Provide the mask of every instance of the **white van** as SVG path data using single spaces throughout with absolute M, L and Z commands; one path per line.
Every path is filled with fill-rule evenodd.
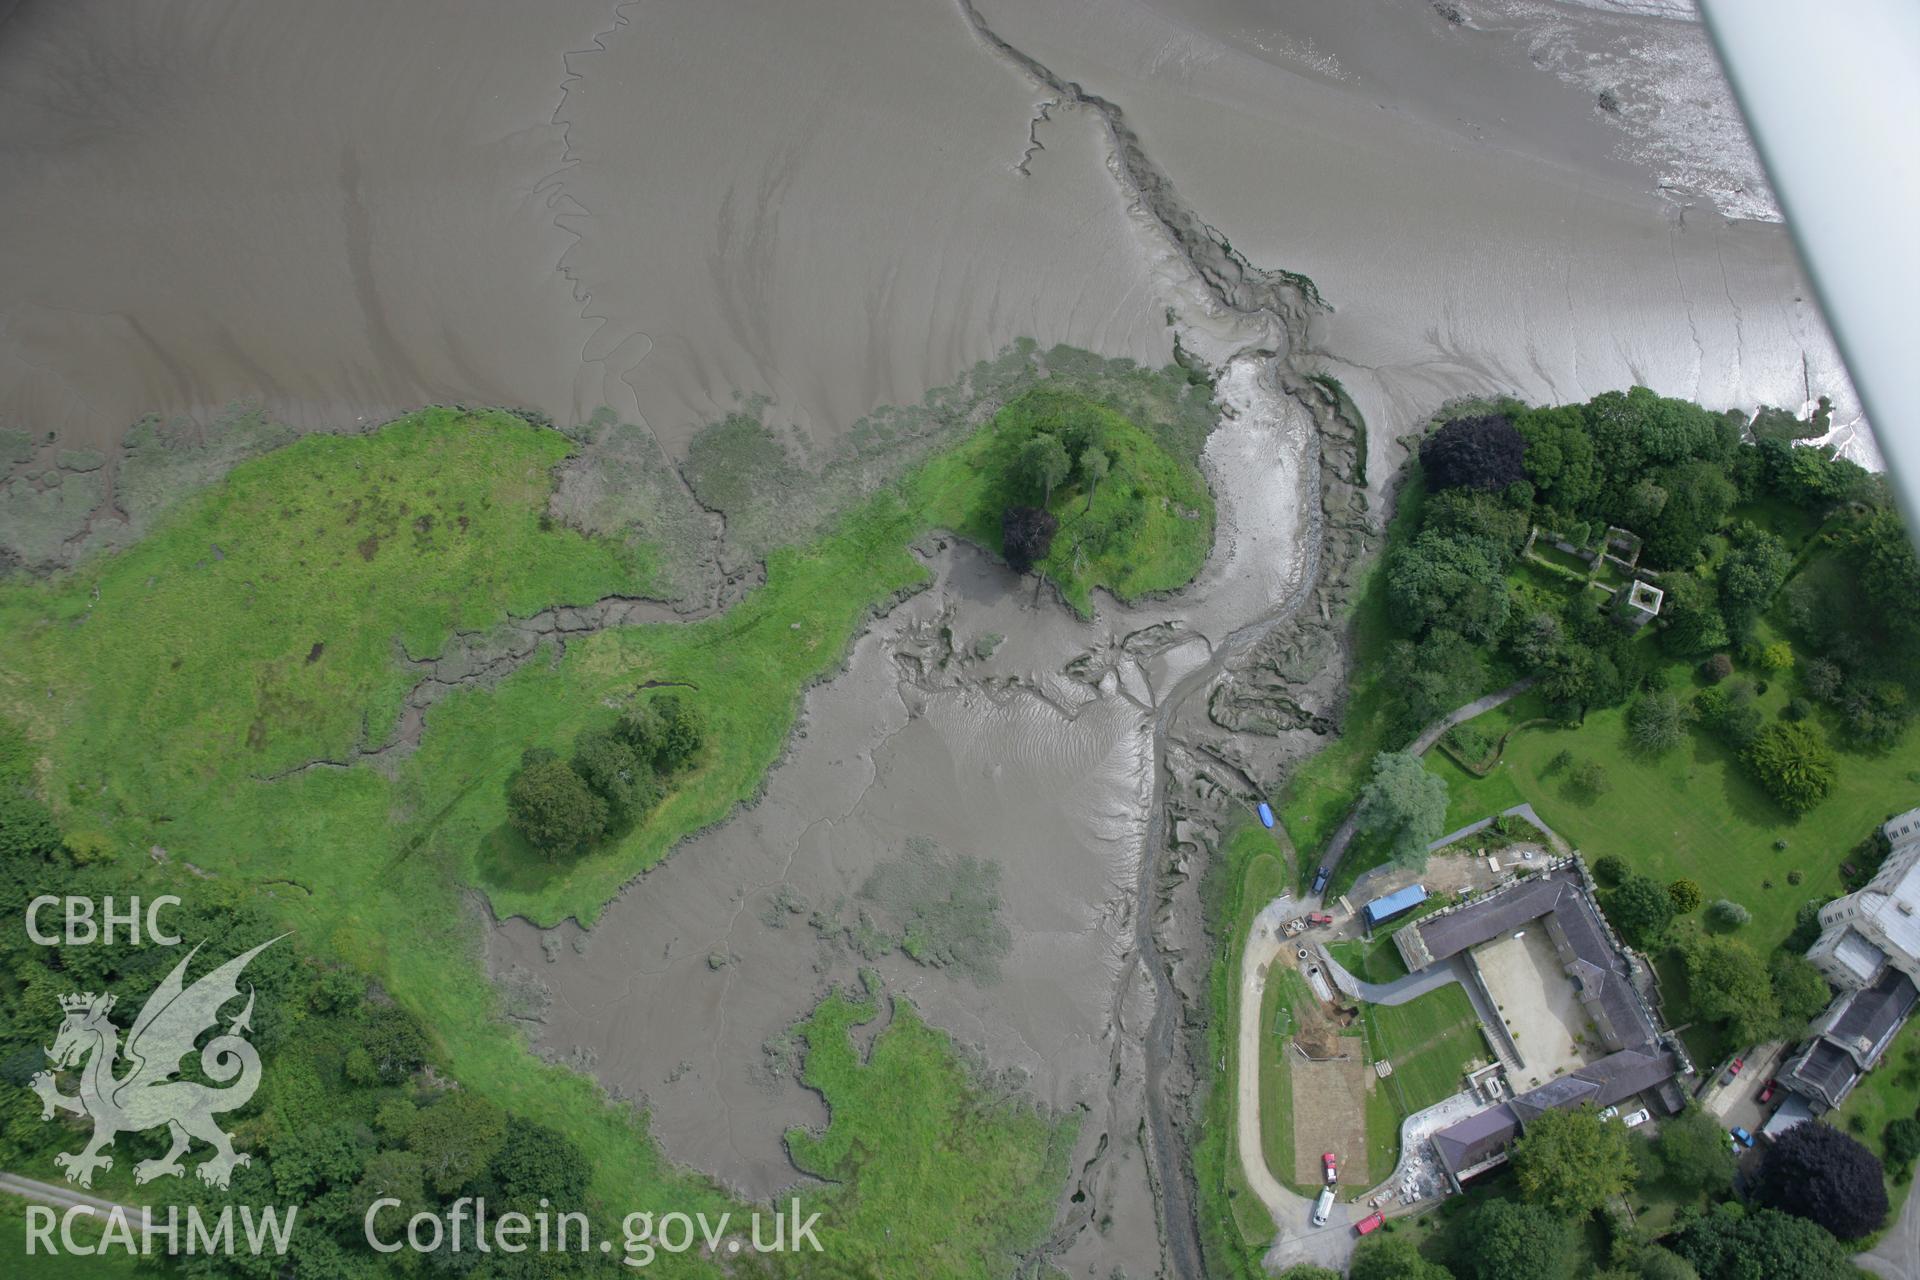
M 1335 1190 L 1331 1185 L 1322 1189 L 1316 1201 L 1312 1214 L 1312 1222 L 1315 1227 L 1325 1226 L 1335 1199 Z

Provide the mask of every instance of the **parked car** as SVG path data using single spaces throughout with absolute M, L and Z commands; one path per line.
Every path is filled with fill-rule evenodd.
M 1337 1162 L 1335 1153 L 1326 1151 L 1323 1155 L 1323 1165 L 1325 1180 L 1329 1185 L 1337 1182 Z
M 1721 1086 L 1729 1085 L 1740 1073 L 1745 1065 L 1742 1057 L 1735 1057 L 1728 1068 L 1723 1074 L 1720 1081 Z
M 1358 1235 L 1364 1236 L 1381 1227 L 1385 1221 L 1383 1212 L 1376 1211 L 1355 1224 L 1355 1230 Z
M 1629 1128 L 1636 1128 L 1650 1120 L 1650 1112 L 1646 1109 L 1642 1108 L 1626 1115 L 1622 1119 L 1622 1123 Z
M 1599 1113 L 1599 1119 L 1602 1121 L 1608 1121 L 1613 1119 L 1619 1115 L 1620 1111 L 1618 1105 L 1613 1105 L 1606 1108 Z
M 1735 1127 L 1729 1131 L 1732 1137 L 1741 1145 L 1751 1149 L 1755 1144 L 1755 1140 L 1752 1134 L 1743 1127 Z
M 1759 1093 L 1757 1101 L 1764 1105 L 1771 1101 L 1778 1088 L 1777 1079 L 1769 1079 Z
M 1335 1200 L 1335 1191 L 1331 1185 L 1323 1188 L 1315 1204 L 1312 1214 L 1312 1224 L 1317 1227 L 1326 1225 Z
M 1317 871 L 1311 889 L 1311 895 L 1316 896 L 1321 894 L 1330 879 L 1331 869 L 1323 865 Z

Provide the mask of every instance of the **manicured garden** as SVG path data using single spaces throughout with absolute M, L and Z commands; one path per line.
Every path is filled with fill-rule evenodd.
M 1394 1070 L 1385 1082 L 1406 1114 L 1413 1114 L 1462 1090 L 1468 1063 L 1492 1059 L 1469 999 L 1462 987 L 1452 983 L 1399 1006 L 1361 1004 L 1373 1056 L 1390 1060 Z
M 1589 859 L 1610 920 L 1656 960 L 1668 1020 L 1704 1069 L 1762 1038 L 1796 1038 L 1828 999 L 1825 984 L 1797 953 L 1810 941 L 1806 914 L 1870 873 L 1879 825 L 1920 800 L 1920 569 L 1883 481 L 1827 451 L 1793 447 L 1776 410 L 1756 444 L 1739 415 L 1715 415 L 1635 388 L 1581 406 L 1476 405 L 1448 419 L 1424 441 L 1386 547 L 1353 616 L 1357 670 L 1339 744 L 1303 767 L 1287 785 L 1285 815 L 1310 862 L 1358 796 L 1360 831 L 1331 885 L 1334 892 L 1388 857 L 1418 866 L 1426 840 L 1524 801 Z M 1798 1215 L 1764 1217 L 1750 1228 L 1678 1218 L 1656 1170 L 1642 1180 L 1652 1216 L 1621 1238 L 1634 1250 L 1663 1232 L 1707 1277 L 1726 1275 L 1705 1260 L 1739 1236 L 1754 1254 L 1799 1249 L 1810 1275 L 1844 1260 L 1813 1207 Z M 1920 1128 L 1889 1139 L 1920 1105 L 1920 1056 L 1911 1027 L 1833 1120 L 1872 1153 L 1841 1154 L 1882 1178 L 1899 1206 Z M 1427 752 L 1418 786 L 1384 753 L 1424 725 L 1523 674 L 1537 679 L 1532 691 L 1458 728 L 1448 749 Z M 1586 581 L 1654 583 L 1664 593 L 1653 625 L 1634 629 L 1637 613 Z M 1336 954 L 1361 977 L 1392 973 L 1384 950 L 1349 944 Z M 1380 1010 L 1368 1010 L 1369 1031 L 1389 1040 Z M 1790 1179 L 1778 1203 L 1799 1214 Z M 1860 1233 L 1840 1216 L 1830 1219 L 1842 1237 Z

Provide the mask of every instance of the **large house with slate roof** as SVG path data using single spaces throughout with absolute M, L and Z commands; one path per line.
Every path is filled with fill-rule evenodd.
M 1778 1074 L 1781 1083 L 1804 1100 L 1804 1108 L 1794 1108 L 1774 1130 L 1784 1129 L 1804 1116 L 1839 1107 L 1861 1078 L 1877 1064 L 1920 999 L 1920 851 L 1920 807 L 1892 818 L 1882 828 L 1891 848 L 1871 881 L 1859 890 L 1829 903 L 1820 913 L 1823 930 L 1807 957 L 1839 991 L 1831 1005 L 1809 1028 L 1809 1037 Z
M 1416 972 L 1527 927 L 1543 928 L 1605 1050 L 1599 1057 L 1524 1093 L 1507 1097 L 1436 1133 L 1432 1140 L 1437 1157 L 1456 1188 L 1467 1178 L 1504 1161 L 1511 1144 L 1535 1118 L 1547 1111 L 1589 1104 L 1604 1108 L 1647 1093 L 1667 1112 L 1678 1112 L 1685 1099 L 1673 1078 L 1693 1069 L 1677 1039 L 1664 1031 L 1640 986 L 1645 968 L 1613 934 L 1597 906 L 1582 862 L 1568 858 L 1463 905 L 1421 919 L 1395 933 L 1395 943 L 1410 971 Z

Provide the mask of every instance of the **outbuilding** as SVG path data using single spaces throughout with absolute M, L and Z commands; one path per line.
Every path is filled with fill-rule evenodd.
M 1376 927 L 1416 908 L 1427 899 L 1428 894 L 1423 885 L 1413 884 L 1371 901 L 1363 908 L 1363 915 L 1368 928 Z

